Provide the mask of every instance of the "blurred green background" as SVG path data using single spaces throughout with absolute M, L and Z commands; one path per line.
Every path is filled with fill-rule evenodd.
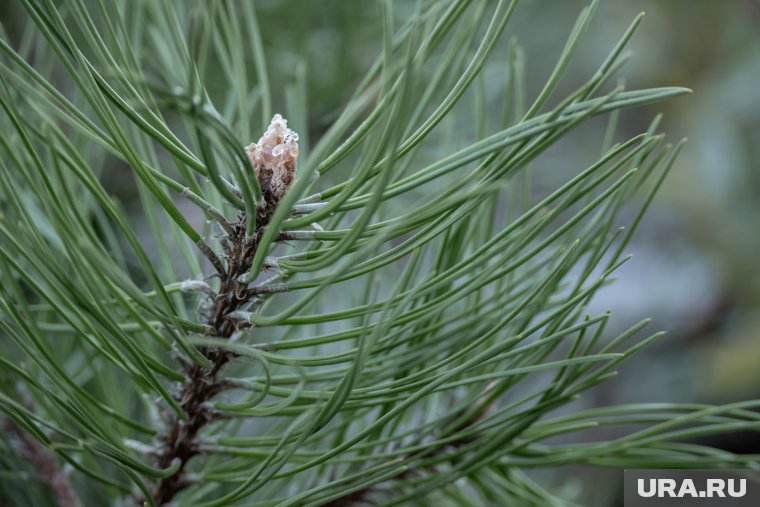
M 760 237 L 760 89 L 760 0 L 602 0 L 593 22 L 555 96 L 561 98 L 589 78 L 639 11 L 647 14 L 628 47 L 634 55 L 620 73 L 629 89 L 663 86 L 685 86 L 694 90 L 692 95 L 621 114 L 616 139 L 621 140 L 644 131 L 658 111 L 665 114 L 660 127 L 673 143 L 686 136 L 689 141 L 629 249 L 635 257 L 618 271 L 619 280 L 594 300 L 595 312 L 610 308 L 620 329 L 645 316 L 652 316 L 652 327 L 668 331 L 660 342 L 624 365 L 618 378 L 584 397 L 583 404 L 597 405 L 649 401 L 722 403 L 760 397 Z M 305 72 L 308 85 L 308 129 L 311 140 L 318 137 L 378 52 L 381 37 L 375 1 L 257 1 L 274 81 L 286 82 Z M 508 42 L 514 36 L 524 49 L 528 101 L 535 97 L 551 71 L 576 18 L 587 0 L 534 0 L 521 2 L 484 77 L 487 103 L 500 112 Z M 541 479 L 555 485 L 556 492 L 586 505 L 622 505 L 620 472 L 580 467 L 574 470 L 548 471 Z M 575 172 L 598 156 L 606 123 L 596 119 L 532 164 L 536 175 L 570 165 Z M 760 437 L 750 434 L 712 436 L 706 443 L 741 453 L 760 453 Z M 414 2 L 394 2 L 399 22 Z
M 596 312 L 611 308 L 620 329 L 644 316 L 653 317 L 653 327 L 669 333 L 656 345 L 624 365 L 618 378 L 592 393 L 582 403 L 603 404 L 643 401 L 669 401 L 722 403 L 760 396 L 760 179 L 760 0 L 602 0 L 593 22 L 555 96 L 563 97 L 591 75 L 639 11 L 647 14 L 628 47 L 635 54 L 620 73 L 629 89 L 662 86 L 685 86 L 694 90 L 692 95 L 621 114 L 616 139 L 621 140 L 644 131 L 657 112 L 665 113 L 660 127 L 674 143 L 684 136 L 690 139 L 629 250 L 635 257 L 618 271 L 619 280 L 593 301 Z M 284 111 L 307 145 L 318 138 L 346 101 L 382 46 L 377 2 L 361 0 L 256 0 L 277 110 Z M 526 0 L 521 2 L 483 79 L 488 105 L 500 105 L 509 39 L 515 36 L 524 50 L 528 101 L 536 96 L 558 58 L 571 27 L 587 0 Z M 567 167 L 576 172 L 595 159 L 600 152 L 605 122 L 595 120 L 532 164 L 537 174 Z M 561 472 L 550 479 L 584 504 L 614 505 L 618 481 L 564 480 Z M 710 443 L 736 452 L 760 452 L 760 438 L 756 435 L 728 435 L 711 438 Z M 0 18 L 11 39 L 19 36 L 25 15 L 14 2 L 1 1 Z M 307 96 L 288 102 L 306 104 L 297 111 L 287 111 L 288 84 L 300 81 L 306 83 Z M 127 177 L 112 188 L 126 202 L 135 198 Z M 414 5 L 414 1 L 398 0 L 393 5 L 399 24 Z M 203 8 L 203 0 L 193 3 L 194 8 Z
M 600 402 L 659 400 L 724 402 L 760 396 L 760 234 L 760 97 L 760 0 L 602 0 L 593 22 L 555 96 L 563 97 L 591 75 L 639 11 L 647 14 L 628 47 L 634 55 L 620 73 L 629 89 L 660 86 L 687 86 L 694 94 L 621 114 L 616 140 L 643 132 L 657 112 L 665 113 L 660 127 L 674 143 L 684 136 L 690 139 L 629 250 L 635 257 L 619 271 L 619 280 L 594 302 L 601 309 L 612 308 L 621 326 L 641 316 L 652 316 L 654 327 L 669 331 L 661 343 L 625 367 L 620 381 L 609 385 Z M 380 48 L 380 28 L 376 1 L 307 1 L 257 0 L 273 82 L 287 83 L 303 73 L 308 85 L 308 131 L 311 139 L 318 137 L 350 93 Z M 485 76 L 488 101 L 499 104 L 504 75 L 500 70 L 509 39 L 515 36 L 525 52 L 528 100 L 534 98 L 553 67 L 578 13 L 588 2 L 584 0 L 534 0 L 521 2 L 505 33 L 502 48 L 494 54 Z M 590 125 L 534 163 L 536 172 L 564 164 L 577 168 L 599 155 L 604 120 Z M 415 2 L 395 1 L 394 6 L 399 23 Z

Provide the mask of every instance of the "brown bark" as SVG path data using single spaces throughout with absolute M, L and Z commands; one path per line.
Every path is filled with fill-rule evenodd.
M 158 481 L 152 491 L 152 499 L 159 506 L 170 502 L 176 494 L 188 485 L 185 470 L 187 463 L 199 453 L 197 442 L 198 433 L 215 417 L 206 403 L 224 388 L 223 380 L 219 376 L 221 369 L 235 357 L 234 353 L 217 348 L 201 347 L 200 351 L 213 363 L 209 369 L 195 364 L 186 366 L 187 379 L 182 383 L 176 399 L 188 417 L 185 421 L 173 414 L 168 417 L 167 429 L 160 437 L 161 443 L 157 464 L 160 468 L 169 468 L 177 459 L 181 463 L 175 473 Z M 225 269 L 221 276 L 220 288 L 213 298 L 212 308 L 205 320 L 213 331 L 209 334 L 218 338 L 229 338 L 238 327 L 238 323 L 228 318 L 231 313 L 242 308 L 256 294 L 237 280 L 250 269 L 253 256 L 274 207 L 270 205 L 260 211 L 255 234 L 248 236 L 245 229 L 245 216 L 241 214 L 233 232 L 223 240 Z
M 68 474 L 58 466 L 55 454 L 45 447 L 14 421 L 9 421 L 6 425 L 17 437 L 22 447 L 22 452 L 34 467 L 39 477 L 51 490 L 57 502 L 60 507 L 82 507 L 83 505 L 71 482 Z

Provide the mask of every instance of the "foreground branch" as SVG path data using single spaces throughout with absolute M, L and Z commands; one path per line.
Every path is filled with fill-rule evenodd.
M 221 280 L 217 293 L 206 287 L 200 287 L 211 299 L 204 316 L 212 337 L 228 339 L 241 325 L 246 326 L 234 317 L 256 298 L 260 291 L 252 290 L 243 280 L 250 269 L 261 238 L 276 206 L 292 182 L 295 172 L 295 161 L 298 154 L 297 135 L 286 127 L 286 121 L 276 114 L 269 127 L 258 143 L 251 145 L 246 149 L 262 192 L 263 199 L 256 211 L 256 231 L 246 230 L 247 217 L 245 213 L 240 214 L 236 223 L 223 225 L 227 235 L 222 239 L 223 254 L 220 261 L 224 266 L 214 266 Z M 225 384 L 219 373 L 225 365 L 237 356 L 233 352 L 211 347 L 199 347 L 200 352 L 212 363 L 208 369 L 196 364 L 185 364 L 186 378 L 180 387 L 176 399 L 188 418 L 183 420 L 173 413 L 167 416 L 166 429 L 161 435 L 157 465 L 165 470 L 178 460 L 180 464 L 175 473 L 160 480 L 154 485 L 151 494 L 153 501 L 160 506 L 168 503 L 190 483 L 185 472 L 187 463 L 200 452 L 197 441 L 199 433 L 215 416 L 208 402 L 224 388 Z
M 167 422 L 168 429 L 161 437 L 161 449 L 157 464 L 162 468 L 168 468 L 176 458 L 180 460 L 180 467 L 175 473 L 160 480 L 153 489 L 152 497 L 158 506 L 168 502 L 182 489 L 188 485 L 184 474 L 186 463 L 199 453 L 196 443 L 196 438 L 200 430 L 213 419 L 207 402 L 224 388 L 218 374 L 224 365 L 235 357 L 234 353 L 216 348 L 203 347 L 199 349 L 212 364 L 208 369 L 196 364 L 186 366 L 186 378 L 176 399 L 188 417 L 185 421 L 173 414 Z M 237 323 L 229 316 L 246 305 L 253 296 L 246 286 L 237 280 L 248 271 L 259 240 L 266 222 L 267 213 L 260 213 L 257 230 L 253 235 L 247 236 L 245 228 L 245 218 L 242 214 L 234 228 L 235 235 L 226 236 L 224 256 L 226 267 L 218 292 L 214 295 L 209 313 L 206 317 L 206 322 L 213 331 L 212 335 L 219 338 L 229 338 L 237 328 Z

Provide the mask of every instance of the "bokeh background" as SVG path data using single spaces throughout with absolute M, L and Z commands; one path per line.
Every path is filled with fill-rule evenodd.
M 624 365 L 618 378 L 590 394 L 589 404 L 658 401 L 721 403 L 760 397 L 760 109 L 760 0 L 602 0 L 594 21 L 556 94 L 563 97 L 591 75 L 636 15 L 643 10 L 647 14 L 629 46 L 634 56 L 620 73 L 629 89 L 674 85 L 690 87 L 694 94 L 621 114 L 616 138 L 623 139 L 644 131 L 656 113 L 665 113 L 660 127 L 674 142 L 685 136 L 690 139 L 629 249 L 635 257 L 618 272 L 619 280 L 594 300 L 595 312 L 611 308 L 620 329 L 645 316 L 652 316 L 652 327 L 669 333 L 657 344 Z M 304 144 L 320 137 L 378 52 L 381 42 L 377 2 L 349 0 L 256 0 L 256 4 L 273 83 L 305 83 L 306 96 L 289 99 L 304 106 L 289 117 L 295 129 L 306 134 Z M 506 62 L 507 40 L 515 36 L 524 50 L 528 99 L 535 97 L 557 59 L 573 23 L 588 0 L 531 0 L 522 2 L 511 21 L 483 81 L 487 101 L 499 104 L 504 74 L 497 61 Z M 616 505 L 620 473 L 581 469 L 565 474 L 555 471 L 545 478 L 584 505 Z M 599 154 L 605 121 L 592 121 L 567 142 L 562 143 L 534 163 L 536 174 L 563 166 L 582 169 Z M 714 436 L 708 443 L 737 452 L 760 452 L 760 436 L 749 434 Z M 12 38 L 20 32 L 20 22 L 25 16 L 14 2 L 0 1 L 0 18 Z M 137 198 L 127 179 L 114 181 L 112 190 L 127 204 Z M 399 21 L 415 2 L 400 0 L 394 4 Z M 286 95 L 300 88 L 274 89 L 274 98 L 284 107 Z
M 556 94 L 560 98 L 590 77 L 638 12 L 647 13 L 628 47 L 634 55 L 620 73 L 628 89 L 661 86 L 687 86 L 694 94 L 621 114 L 616 138 L 621 140 L 644 131 L 658 112 L 665 113 L 660 127 L 674 143 L 684 137 L 689 140 L 629 249 L 635 257 L 620 269 L 617 282 L 604 290 L 594 302 L 596 312 L 611 308 L 619 330 L 647 315 L 653 319 L 652 328 L 668 331 L 664 339 L 623 366 L 618 378 L 590 394 L 584 403 L 595 405 L 644 401 L 722 403 L 760 397 L 760 135 L 760 0 L 602 0 L 593 22 Z M 275 80 L 306 78 L 308 85 L 308 129 L 311 139 L 317 138 L 351 91 L 346 83 L 357 82 L 378 51 L 380 35 L 376 3 L 351 1 L 287 2 L 273 0 L 257 2 Z M 504 42 L 515 36 L 524 50 L 528 100 L 535 97 L 554 66 L 575 19 L 587 0 L 534 0 L 521 2 L 504 35 Z M 586 505 L 622 505 L 620 471 L 579 467 L 542 473 L 541 481 L 553 484 L 556 493 Z M 606 120 L 592 121 L 533 164 L 536 175 L 563 166 L 584 167 L 598 156 Z M 741 453 L 760 453 L 760 437 L 754 433 L 713 436 L 704 443 Z M 484 79 L 487 99 L 498 111 L 504 76 L 497 60 L 506 61 L 506 42 L 494 55 Z M 401 19 L 414 2 L 394 2 L 396 15 Z M 291 54 L 306 55 L 295 63 Z
M 598 394 L 606 402 L 649 401 L 726 402 L 760 396 L 760 126 L 760 0 L 602 0 L 593 22 L 555 96 L 563 97 L 591 75 L 638 13 L 646 14 L 628 47 L 634 55 L 620 73 L 628 89 L 661 86 L 687 86 L 694 94 L 621 114 L 616 138 L 621 140 L 644 131 L 657 112 L 665 113 L 660 127 L 674 143 L 684 137 L 689 140 L 629 249 L 635 257 L 618 272 L 619 280 L 594 301 L 602 309 L 611 308 L 621 327 L 645 315 L 653 318 L 652 326 L 669 332 L 665 338 L 625 367 L 620 380 Z M 305 78 L 308 84 L 308 129 L 311 138 L 317 138 L 352 91 L 347 85 L 358 81 L 379 50 L 380 29 L 376 2 L 322 1 L 257 1 L 274 82 Z M 528 100 L 535 97 L 553 67 L 576 18 L 588 0 L 533 0 L 520 3 L 503 37 L 516 37 L 525 52 Z M 564 164 L 576 169 L 599 155 L 604 121 L 592 123 L 535 162 L 534 172 Z M 503 84 L 498 60 L 506 61 L 506 43 L 494 56 L 485 76 L 488 100 L 497 105 Z M 401 19 L 414 2 L 396 1 L 395 14 Z M 760 442 L 745 441 L 745 450 L 760 450 Z

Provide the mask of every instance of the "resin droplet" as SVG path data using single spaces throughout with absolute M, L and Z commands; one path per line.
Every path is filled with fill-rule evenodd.
M 267 203 L 274 204 L 282 198 L 294 180 L 296 169 L 296 160 L 299 154 L 298 135 L 287 127 L 287 121 L 279 114 L 275 114 L 263 136 L 256 142 L 246 147 L 246 152 L 251 162 Z

